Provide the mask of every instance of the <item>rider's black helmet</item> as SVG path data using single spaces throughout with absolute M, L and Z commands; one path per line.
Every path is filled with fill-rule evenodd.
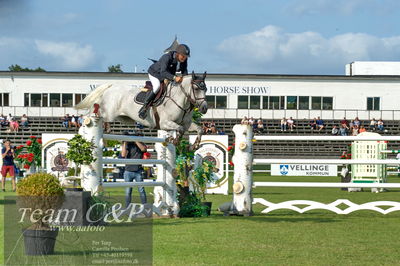
M 187 45 L 183 44 L 181 44 L 176 48 L 176 52 L 186 56 L 189 57 L 190 57 L 190 49 Z

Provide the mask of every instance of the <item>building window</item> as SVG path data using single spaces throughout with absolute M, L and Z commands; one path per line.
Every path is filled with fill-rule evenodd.
M 35 107 L 41 107 L 41 94 L 32 94 L 34 93 L 30 94 L 30 106 Z
M 10 106 L 9 99 L 9 93 L 0 93 L 0 106 Z
M 332 110 L 333 108 L 333 97 L 311 97 L 312 99 L 311 105 L 311 109 L 316 110 Z
M 248 109 L 249 107 L 249 97 L 247 96 L 238 96 L 238 109 Z
M 297 96 L 286 96 L 286 109 L 297 109 Z
M 380 97 L 367 97 L 367 110 L 380 110 Z
M 48 95 L 47 93 L 43 93 L 42 96 L 42 107 L 48 107 Z
M 262 104 L 263 104 L 262 108 L 264 109 L 268 109 L 269 96 L 262 96 Z
M 333 97 L 323 97 L 322 109 L 325 110 L 332 110 L 333 108 Z
M 214 109 L 215 107 L 215 96 L 206 96 L 206 98 L 207 104 L 209 109 Z
M 223 109 L 227 108 L 227 96 L 215 96 L 211 95 L 213 96 L 206 96 L 207 104 L 209 109 L 213 109 L 215 108 L 219 109 Z
M 250 109 L 260 109 L 261 107 L 260 96 L 250 96 Z
M 321 103 L 322 97 L 312 97 L 311 109 L 316 110 L 321 110 L 322 108 Z
M 285 98 L 282 96 L 269 96 L 269 109 L 284 109 L 285 103 Z
M 215 107 L 218 109 L 223 109 L 227 108 L 227 96 L 216 96 Z
M 75 105 L 79 104 L 86 96 L 86 94 L 75 94 Z
M 50 107 L 60 107 L 60 102 L 61 104 L 60 98 L 60 94 L 56 94 L 52 93 L 50 95 Z
M 309 110 L 310 106 L 309 105 L 309 96 L 299 96 L 299 108 L 297 109 L 302 110 Z
M 72 107 L 73 105 L 72 94 L 62 94 L 62 107 Z
M 27 107 L 29 106 L 29 93 L 24 93 L 24 106 Z

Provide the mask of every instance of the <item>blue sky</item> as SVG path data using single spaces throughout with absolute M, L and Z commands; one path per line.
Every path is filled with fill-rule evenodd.
M 400 0 L 264 0 L 230 1 L 226 0 L 180 1 L 92 0 L 0 0 L 0 70 L 7 70 L 11 64 L 34 68 L 39 66 L 50 71 L 106 71 L 108 65 L 121 64 L 124 72 L 133 72 L 136 66 L 138 71 L 147 70 L 150 63 L 148 57 L 157 59 L 177 34 L 179 41 L 191 46 L 192 54 L 188 68 L 197 72 L 224 73 L 305 74 L 344 74 L 344 64 L 354 61 L 400 61 Z

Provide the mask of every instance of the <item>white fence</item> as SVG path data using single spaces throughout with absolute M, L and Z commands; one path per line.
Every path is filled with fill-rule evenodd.
M 93 142 L 96 147 L 94 153 L 96 161 L 89 165 L 84 165 L 81 170 L 83 174 L 82 185 L 84 189 L 93 193 L 97 193 L 101 187 L 140 187 L 144 186 L 149 187 L 154 187 L 154 200 L 153 211 L 158 214 L 163 216 L 178 215 L 179 209 L 177 198 L 177 190 L 173 173 L 175 166 L 175 146 L 166 142 L 166 138 L 169 137 L 169 133 L 159 129 L 157 138 L 151 137 L 146 137 L 103 134 L 103 123 L 102 119 L 93 115 L 85 119 L 84 125 L 80 128 L 79 133 L 86 139 Z M 153 182 L 129 182 L 107 183 L 102 183 L 103 168 L 103 164 L 131 164 L 135 165 L 152 164 L 157 164 L 157 180 Z M 127 159 L 103 158 L 103 140 L 114 140 L 131 142 L 136 141 L 147 143 L 155 143 L 155 147 L 157 154 L 157 159 Z
M 359 210 L 373 210 L 384 214 L 400 210 L 400 203 L 392 201 L 383 201 L 371 202 L 359 205 L 343 199 L 327 204 L 311 201 L 295 200 L 278 203 L 272 203 L 264 199 L 258 198 L 253 199 L 252 194 L 252 187 L 307 187 L 330 188 L 334 187 L 361 188 L 400 188 L 400 183 L 349 183 L 283 182 L 253 182 L 252 164 L 269 164 L 278 163 L 287 164 L 291 163 L 296 164 L 308 163 L 315 164 L 321 163 L 326 164 L 399 164 L 399 160 L 346 160 L 326 159 L 322 160 L 308 159 L 259 159 L 253 160 L 253 136 L 252 127 L 245 125 L 235 125 L 233 131 L 235 134 L 235 152 L 233 157 L 234 169 L 233 201 L 231 211 L 239 214 L 252 215 L 252 204 L 260 203 L 268 207 L 261 212 L 266 213 L 274 210 L 281 209 L 290 209 L 302 213 L 309 210 L 320 209 L 330 210 L 339 214 L 347 214 Z M 400 141 L 400 136 L 336 137 L 338 136 L 255 136 L 254 140 L 279 140 L 294 141 L 298 140 L 319 141 L 341 141 L 345 140 L 352 141 Z M 336 207 L 341 204 L 345 204 L 349 207 L 343 210 Z M 309 205 L 302 208 L 296 205 Z

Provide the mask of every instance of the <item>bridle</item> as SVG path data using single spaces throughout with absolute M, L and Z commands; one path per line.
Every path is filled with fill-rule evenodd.
M 185 107 L 180 106 L 171 96 L 171 91 L 173 87 L 173 85 L 170 86 L 168 95 L 164 96 L 173 102 L 176 106 L 184 112 L 183 116 L 182 117 L 182 121 L 187 113 L 193 110 L 193 108 L 197 106 L 201 106 L 206 99 L 206 97 L 198 98 L 196 96 L 195 90 L 202 90 L 206 91 L 207 89 L 206 84 L 205 86 L 204 80 L 198 79 L 200 80 L 196 80 L 192 79 L 191 84 L 191 86 L 189 94 L 187 93 L 181 83 L 179 83 L 179 88 L 180 88 L 182 92 L 186 97 L 189 102 L 189 106 L 185 108 Z M 197 101 L 199 101 L 201 100 L 200 104 L 197 104 Z M 194 98 L 192 98 L 192 93 L 193 95 Z

